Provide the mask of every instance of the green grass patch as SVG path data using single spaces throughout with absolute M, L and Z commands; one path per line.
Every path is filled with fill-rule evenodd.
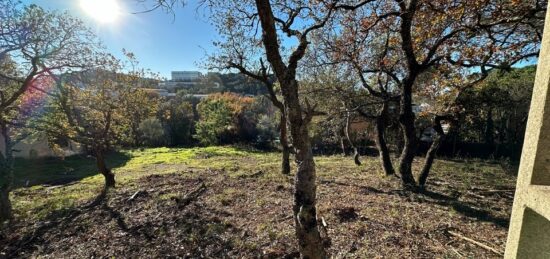
M 125 150 L 109 155 L 107 163 L 114 171 L 119 188 L 139 189 L 139 178 L 151 175 L 177 173 L 187 177 L 200 177 L 203 173 L 202 169 L 219 170 L 231 178 L 253 178 L 257 181 L 268 182 L 274 186 L 292 181 L 292 176 L 283 176 L 280 172 L 280 154 L 260 152 L 232 146 L 217 147 L 187 148 L 156 148 Z M 52 213 L 59 213 L 93 199 L 99 192 L 103 185 L 104 178 L 97 173 L 94 158 L 85 156 L 74 156 L 63 159 L 40 159 L 32 160 L 16 159 L 15 178 L 16 188 L 13 192 L 12 198 L 16 215 L 23 220 L 27 218 L 43 218 Z M 474 185 L 497 186 L 502 185 L 513 186 L 514 177 L 510 177 L 499 164 L 480 161 L 450 161 L 436 160 L 429 181 L 440 180 L 460 183 L 459 189 L 468 189 Z M 383 176 L 378 159 L 374 157 L 361 157 L 362 165 L 356 167 L 351 157 L 333 156 L 319 156 L 315 158 L 319 179 L 325 180 L 336 179 L 345 182 L 354 182 Z M 245 194 L 230 189 L 211 197 L 223 204 L 228 204 Z M 158 199 L 169 199 L 175 195 L 167 193 Z M 292 162 L 292 172 L 296 169 Z
M 104 183 L 103 176 L 98 174 L 94 158 L 88 156 L 76 155 L 64 159 L 56 158 L 48 158 L 28 160 L 19 158 L 15 162 L 15 189 L 12 196 L 16 216 L 20 218 L 43 218 L 55 211 L 62 212 L 92 199 L 98 194 Z M 157 174 L 181 173 L 192 177 L 197 176 L 196 173 L 189 172 L 189 168 L 207 169 L 227 169 L 240 170 L 244 167 L 251 168 L 258 166 L 258 161 L 268 162 L 276 156 L 242 148 L 229 146 L 221 147 L 175 148 L 157 148 L 126 150 L 109 154 L 107 161 L 108 166 L 114 170 L 118 187 L 135 186 L 135 180 L 145 176 Z

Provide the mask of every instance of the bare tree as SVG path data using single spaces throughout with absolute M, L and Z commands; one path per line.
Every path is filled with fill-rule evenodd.
M 299 95 L 299 83 L 297 74 L 300 63 L 310 45 L 309 37 L 311 33 L 323 27 L 329 21 L 336 10 L 341 7 L 337 1 L 324 2 L 278 1 L 272 2 L 268 0 L 244 1 L 219 1 L 212 0 L 203 2 L 211 9 L 211 13 L 216 14 L 212 18 L 227 42 L 231 42 L 232 38 L 245 39 L 255 50 L 253 56 L 239 54 L 240 48 L 230 52 L 238 61 L 245 58 L 249 61 L 253 58 L 257 60 L 264 58 L 269 62 L 272 70 L 280 85 L 293 145 L 295 150 L 298 169 L 295 180 L 295 200 L 293 212 L 295 216 L 295 228 L 301 255 L 305 258 L 323 258 L 327 257 L 318 227 L 316 208 L 316 173 L 308 130 L 315 108 L 306 97 L 302 102 Z M 297 41 L 296 45 L 290 48 L 280 45 L 284 38 L 293 39 Z

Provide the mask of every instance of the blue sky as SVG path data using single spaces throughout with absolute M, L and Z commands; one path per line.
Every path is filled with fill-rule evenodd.
M 96 33 L 107 47 L 111 53 L 121 57 L 123 48 L 136 54 L 141 66 L 150 69 L 155 72 L 159 72 L 163 76 L 169 78 L 171 70 L 204 70 L 195 64 L 205 57 L 206 51 L 212 48 L 212 41 L 216 39 L 217 35 L 214 27 L 209 24 L 204 8 L 197 9 L 198 5 L 197 0 L 186 1 L 186 6 L 178 6 L 175 11 L 175 17 L 159 9 L 153 12 L 138 14 L 131 13 L 145 9 L 135 0 L 117 0 L 123 12 L 116 22 L 102 24 L 91 18 L 82 10 L 79 0 L 23 0 L 23 4 L 36 4 L 47 9 L 67 11 L 75 16 L 83 19 Z

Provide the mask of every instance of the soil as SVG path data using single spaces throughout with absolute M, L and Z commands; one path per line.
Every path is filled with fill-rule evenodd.
M 292 176 L 279 176 L 284 180 L 274 182 L 269 180 L 272 175 L 256 172 L 235 177 L 222 170 L 201 170 L 191 172 L 146 176 L 133 183 L 110 190 L 102 200 L 93 206 L 82 206 L 53 214 L 45 220 L 34 222 L 15 222 L 2 231 L 0 238 L 0 257 L 11 258 L 115 258 L 294 258 L 298 256 L 291 217 L 293 181 Z M 423 193 L 403 191 L 397 178 L 376 176 L 356 178 L 351 175 L 342 174 L 318 178 L 318 214 L 321 225 L 326 224 L 328 250 L 333 258 L 500 258 L 500 255 L 451 235 L 449 231 L 456 232 L 503 252 L 513 194 L 513 186 L 501 186 L 502 190 L 494 190 L 482 185 L 465 190 L 453 187 L 460 177 L 442 179 L 437 177 L 431 180 L 429 190 Z

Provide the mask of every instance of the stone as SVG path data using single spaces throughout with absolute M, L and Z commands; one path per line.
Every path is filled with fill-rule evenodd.
M 544 35 L 540 52 L 535 83 L 521 159 L 508 237 L 505 254 L 506 259 L 518 258 L 541 259 L 550 259 L 550 93 L 549 89 L 550 81 L 550 9 L 546 16 Z

